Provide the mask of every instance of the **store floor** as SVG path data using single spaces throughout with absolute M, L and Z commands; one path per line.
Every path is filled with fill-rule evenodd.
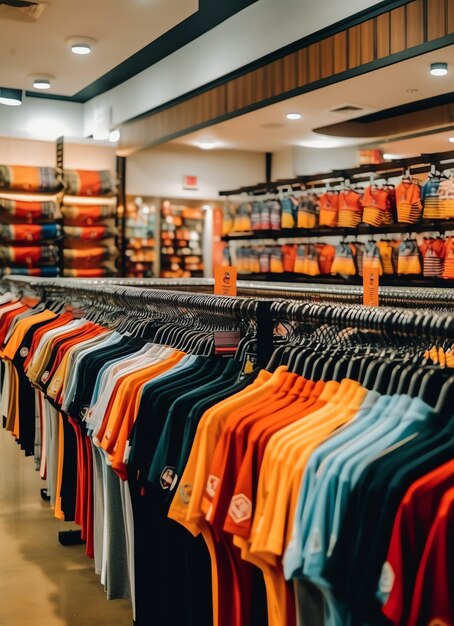
M 45 486 L 35 471 L 33 457 L 25 458 L 9 433 L 0 428 L 0 626 L 114 626 L 132 626 L 131 606 L 128 601 L 108 601 L 93 567 L 93 561 L 86 557 L 84 546 L 62 547 L 58 541 L 58 530 L 67 530 L 70 526 L 55 519 L 48 504 L 40 499 L 40 489 Z

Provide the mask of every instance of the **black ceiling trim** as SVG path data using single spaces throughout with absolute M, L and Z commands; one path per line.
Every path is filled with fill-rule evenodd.
M 70 101 L 83 103 L 117 86 L 168 56 L 185 45 L 196 39 L 238 12 L 255 3 L 256 0 L 200 0 L 199 11 L 182 22 L 141 50 L 80 91 L 70 97 L 39 94 L 28 92 L 29 97 L 46 97 L 50 99 L 66 99 Z M 320 40 L 411 2 L 411 0 L 383 0 L 377 4 L 285 46 L 222 77 L 152 110 L 156 112 L 228 81 Z M 134 119 L 149 115 L 151 111 L 148 111 Z
M 25 96 L 29 98 L 36 98 L 40 99 L 53 100 L 69 102 L 81 103 L 82 101 L 75 98 L 71 96 L 67 96 L 55 94 L 48 94 L 40 93 L 29 91 L 25 91 Z
M 359 117 L 351 119 L 347 121 L 362 123 L 369 123 L 418 111 L 436 106 L 454 103 L 454 92 L 447 93 L 407 103 L 379 111 Z
M 139 51 L 77 93 L 73 97 L 86 101 L 100 94 L 117 86 L 160 61 L 171 54 L 199 37 L 258 0 L 199 0 L 199 10 Z

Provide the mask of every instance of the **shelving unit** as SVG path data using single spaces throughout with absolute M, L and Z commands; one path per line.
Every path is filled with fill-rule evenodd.
M 422 221 L 416 224 L 395 224 L 378 227 L 374 227 L 366 225 L 361 225 L 357 228 L 331 228 L 327 227 L 310 229 L 299 229 L 261 230 L 243 232 L 231 233 L 222 237 L 223 241 L 243 240 L 245 241 L 261 239 L 271 239 L 273 240 L 295 238 L 315 238 L 331 236 L 332 237 L 339 237 L 361 235 L 374 235 L 415 233 L 430 232 L 446 232 L 454 229 L 454 220 L 444 220 L 439 222 L 435 221 Z
M 125 233 L 124 231 L 125 243 L 124 251 L 125 257 L 125 274 L 127 277 L 150 278 L 156 276 L 156 242 L 158 225 L 157 212 L 155 204 L 137 197 L 128 197 L 126 201 L 125 226 Z

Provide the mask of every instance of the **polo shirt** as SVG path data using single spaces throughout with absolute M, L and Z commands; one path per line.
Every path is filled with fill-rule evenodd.
M 421 432 L 409 437 L 371 462 L 361 477 L 352 493 L 343 521 L 338 540 L 322 574 L 325 579 L 332 584 L 338 597 L 346 597 L 353 608 L 362 615 L 366 612 L 369 617 L 381 611 L 375 600 L 375 592 L 384 562 L 394 519 L 399 505 L 408 487 L 418 478 L 451 458 L 449 454 L 449 442 L 452 438 L 452 425 L 448 424 L 440 429 L 440 425 L 430 409 L 422 400 L 418 400 L 420 416 L 425 413 L 427 424 L 421 424 Z M 349 556 L 348 563 L 343 555 L 347 552 Z M 355 559 L 360 558 L 361 567 Z M 367 555 L 365 561 L 360 555 Z
M 454 460 L 451 460 L 418 479 L 410 486 L 400 504 L 394 523 L 386 561 L 383 566 L 377 593 L 378 598 L 384 604 L 383 612 L 395 625 L 407 621 L 412 601 L 414 586 L 428 537 L 442 499 L 447 490 L 454 487 Z

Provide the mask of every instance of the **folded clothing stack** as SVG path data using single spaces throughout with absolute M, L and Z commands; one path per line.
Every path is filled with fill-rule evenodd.
M 0 165 L 0 274 L 20 274 L 38 276 L 58 276 L 60 272 L 60 245 L 62 234 L 60 203 L 63 184 L 58 178 L 56 169 L 51 167 L 38 167 L 15 165 Z
M 118 231 L 116 227 L 117 200 L 116 195 L 116 181 L 110 172 L 102 170 L 64 170 L 65 193 L 63 200 L 62 210 L 64 221 L 64 249 L 63 253 L 64 269 L 64 275 L 70 277 L 93 277 L 114 276 L 118 273 L 117 264 L 119 253 L 117 243 Z

